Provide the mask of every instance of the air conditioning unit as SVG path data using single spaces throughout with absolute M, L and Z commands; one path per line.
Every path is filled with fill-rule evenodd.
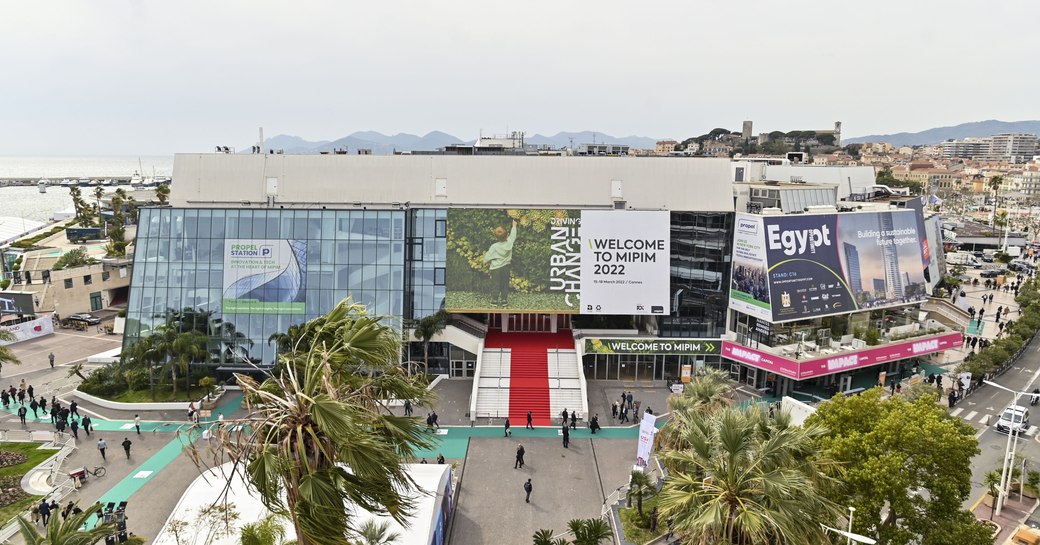
M 620 200 L 614 202 L 614 209 L 619 210 L 625 210 L 627 206 L 627 201 Z

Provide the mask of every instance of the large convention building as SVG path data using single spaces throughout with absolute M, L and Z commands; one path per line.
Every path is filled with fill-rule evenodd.
M 737 186 L 729 159 L 408 155 L 395 156 L 180 154 L 175 159 L 171 206 L 141 210 L 124 342 L 133 343 L 175 315 L 204 321 L 212 361 L 223 373 L 274 364 L 278 347 L 271 336 L 326 312 L 348 295 L 407 330 L 415 321 L 444 310 L 448 324 L 431 345 L 431 369 L 455 377 L 474 377 L 470 417 L 522 415 L 532 407 L 541 422 L 568 406 L 587 412 L 586 380 L 677 380 L 702 365 L 724 369 L 749 387 L 770 395 L 831 386 L 854 372 L 941 350 L 954 342 L 954 327 L 920 314 L 937 274 L 925 278 L 930 259 L 906 243 L 912 229 L 918 242 L 925 231 L 922 210 L 896 210 L 897 204 L 858 203 L 855 212 L 840 212 L 837 184 L 810 188 L 827 206 L 788 215 L 778 208 L 745 206 L 738 196 L 759 194 Z M 412 342 L 401 360 L 422 360 L 422 347 Z M 903 353 L 901 341 L 919 337 L 912 352 Z M 887 354 L 873 353 L 890 344 Z

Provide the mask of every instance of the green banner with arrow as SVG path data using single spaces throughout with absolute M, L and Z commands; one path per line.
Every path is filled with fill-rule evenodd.
M 721 353 L 721 341 L 717 339 L 684 339 L 680 338 L 672 339 L 648 338 L 615 339 L 607 338 L 585 338 L 585 354 L 649 354 L 672 355 L 716 355 Z

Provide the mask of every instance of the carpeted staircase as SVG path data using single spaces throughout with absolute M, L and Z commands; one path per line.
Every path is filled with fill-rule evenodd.
M 548 363 L 547 350 L 556 348 L 573 349 L 574 343 L 572 332 L 568 329 L 555 333 L 503 333 L 499 331 L 489 331 L 485 340 L 485 348 L 511 348 L 511 360 L 509 390 L 509 418 L 513 426 L 525 426 L 527 411 L 533 412 L 533 424 L 541 426 L 551 425 L 552 412 L 550 406 Z

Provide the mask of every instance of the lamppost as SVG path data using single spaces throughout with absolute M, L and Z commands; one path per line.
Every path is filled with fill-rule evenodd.
M 994 515 L 998 517 L 1001 513 L 1005 497 L 1009 488 L 1014 466 L 1014 458 L 1018 437 L 1021 433 L 1009 428 L 1008 433 L 1008 438 L 1002 468 L 1000 482 Z M 1033 395 L 1029 392 L 1021 392 L 1010 389 L 991 381 L 983 380 L 984 383 L 1013 394 L 1013 399 L 1012 406 L 1017 406 L 1021 396 L 1026 395 Z

